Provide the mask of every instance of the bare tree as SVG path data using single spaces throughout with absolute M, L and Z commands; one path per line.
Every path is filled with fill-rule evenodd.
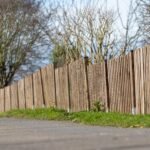
M 10 83 L 14 75 L 19 68 L 24 62 L 25 61 L 27 56 L 31 50 L 33 46 L 37 41 L 40 37 L 41 30 L 39 29 L 40 15 L 40 2 L 35 0 L 4 0 L 6 1 L 0 0 L 0 88 L 4 87 Z
M 99 1 L 84 1 L 84 3 L 83 4 L 81 0 L 79 5 L 75 1 L 67 5 L 59 4 L 59 10 L 56 17 L 57 22 L 56 23 L 55 29 L 52 35 L 51 33 L 50 39 L 53 45 L 53 48 L 51 57 L 53 61 L 53 62 L 62 64 L 65 63 L 69 63 L 70 61 L 78 59 L 82 57 L 87 56 L 90 58 L 91 62 L 100 62 L 112 57 L 115 56 L 114 45 L 115 47 L 115 35 L 113 31 L 113 25 L 115 20 L 114 13 L 112 10 L 104 10 L 100 4 Z
M 141 34 L 143 39 L 142 44 L 150 44 L 150 0 L 136 0 L 137 4 L 138 6 L 139 4 L 138 13 L 138 22 L 141 30 L 140 30 L 142 34 Z
M 125 22 L 124 22 L 120 12 L 119 3 L 119 1 L 117 0 L 117 10 L 119 22 L 121 23 L 121 29 L 119 29 L 119 32 L 120 40 L 118 41 L 119 49 L 121 49 L 121 51 L 120 55 L 125 54 L 132 50 L 136 49 L 139 45 L 138 43 L 139 43 L 141 36 L 140 28 L 138 24 L 137 16 L 137 12 L 139 5 L 140 4 L 135 3 L 135 0 L 130 0 L 129 8 L 128 9 L 127 18 Z

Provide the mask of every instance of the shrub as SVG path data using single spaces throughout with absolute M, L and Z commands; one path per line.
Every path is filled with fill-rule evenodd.
M 93 106 L 92 111 L 97 112 L 104 112 L 105 111 L 105 107 L 104 103 L 100 100 L 96 100 L 93 104 Z

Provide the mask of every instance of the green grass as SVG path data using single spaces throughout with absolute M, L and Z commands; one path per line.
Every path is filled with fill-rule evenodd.
M 0 117 L 13 117 L 17 118 L 34 119 L 47 120 L 51 120 L 70 121 L 80 123 L 88 125 L 94 125 L 120 127 L 126 127 L 124 128 L 132 127 L 136 127 L 141 128 L 146 127 L 150 127 L 150 115 L 133 115 L 135 116 L 128 114 L 110 113 L 98 112 L 86 112 L 68 113 L 64 110 L 60 110 L 52 108 L 45 108 L 43 109 L 38 109 L 30 110 L 32 109 L 22 110 L 14 110 L 3 113 L 0 113 Z

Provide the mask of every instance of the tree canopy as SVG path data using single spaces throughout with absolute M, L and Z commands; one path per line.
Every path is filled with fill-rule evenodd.
M 40 4 L 38 1 L 32 0 L 4 0 L 6 1 L 0 0 L 0 87 L 2 87 L 8 85 L 11 81 L 13 77 L 17 70 L 24 61 L 25 61 L 26 57 L 31 50 L 33 45 L 38 39 L 40 35 L 39 25 L 40 19 L 39 15 L 40 13 Z

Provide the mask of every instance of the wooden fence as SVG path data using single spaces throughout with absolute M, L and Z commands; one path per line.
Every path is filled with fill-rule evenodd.
M 59 68 L 55 68 L 54 65 L 49 65 L 32 74 L 17 82 L 0 90 L 0 111 L 2 112 L 14 109 L 36 108 L 49 107 L 55 107 L 66 110 L 71 111 L 76 111 L 89 110 L 93 108 L 93 104 L 97 101 L 101 101 L 105 106 L 105 111 L 127 113 L 146 114 L 150 114 L 150 47 L 146 46 L 145 48 L 136 50 L 131 52 L 127 55 L 100 63 L 101 64 L 88 64 L 87 59 L 75 61 L 68 65 Z

